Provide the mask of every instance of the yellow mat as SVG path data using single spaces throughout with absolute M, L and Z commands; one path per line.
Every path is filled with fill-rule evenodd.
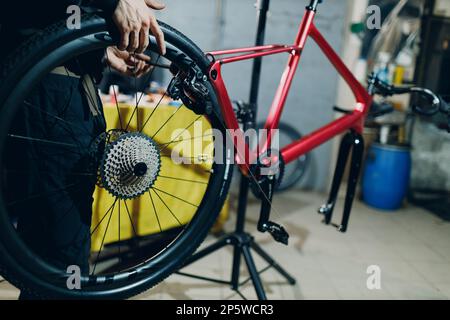
M 102 243 L 106 244 L 131 238 L 136 235 L 141 236 L 153 234 L 186 224 L 191 220 L 206 190 L 212 164 L 212 144 L 211 127 L 209 123 L 204 117 L 200 117 L 185 108 L 170 106 L 160 105 L 157 111 L 152 107 L 140 107 L 138 112 L 133 113 L 135 106 L 119 105 L 119 114 L 116 106 L 104 105 L 108 129 L 125 127 L 130 121 L 129 130 L 133 132 L 139 129 L 158 143 L 162 152 L 160 173 L 151 190 L 142 196 L 134 200 L 117 200 L 104 189 L 97 187 L 95 191 L 92 224 L 91 251 L 99 251 Z M 173 150 L 184 150 L 180 153 L 185 161 L 197 162 L 189 164 L 176 164 L 170 156 Z M 221 214 L 220 222 L 225 220 L 228 214 L 227 205 Z

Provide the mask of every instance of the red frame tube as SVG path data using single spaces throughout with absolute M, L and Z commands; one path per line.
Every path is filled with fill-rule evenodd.
M 353 112 L 338 119 L 286 146 L 281 149 L 281 154 L 285 163 L 292 161 L 338 135 L 348 130 L 353 130 L 362 134 L 366 114 L 372 102 L 372 98 L 367 91 L 357 80 L 314 25 L 315 12 L 307 9 L 300 25 L 294 45 L 271 45 L 210 52 L 215 57 L 219 56 L 234 55 L 216 60 L 210 67 L 209 74 L 211 82 L 217 94 L 224 119 L 228 129 L 234 130 L 235 136 L 234 142 L 237 152 L 236 159 L 242 173 L 247 176 L 249 166 L 255 158 L 266 150 L 271 141 L 271 130 L 278 128 L 279 123 L 284 106 L 304 48 L 308 37 L 312 37 L 324 54 L 350 87 L 356 99 L 356 104 Z M 289 53 L 289 59 L 273 101 L 265 126 L 268 131 L 267 139 L 257 155 L 254 151 L 250 152 L 248 145 L 244 142 L 244 136 L 232 107 L 231 100 L 222 77 L 221 69 L 222 65 L 236 62 L 281 53 Z

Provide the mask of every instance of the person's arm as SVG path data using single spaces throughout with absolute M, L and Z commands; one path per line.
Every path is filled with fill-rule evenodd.
M 117 48 L 131 52 L 142 53 L 147 47 L 149 43 L 148 37 L 150 32 L 154 35 L 156 39 L 161 52 L 164 56 L 166 50 L 164 36 L 152 11 L 153 10 L 161 10 L 165 8 L 165 5 L 156 0 L 92 0 L 92 5 L 104 11 L 107 15 L 111 15 L 113 21 L 120 33 L 120 42 Z

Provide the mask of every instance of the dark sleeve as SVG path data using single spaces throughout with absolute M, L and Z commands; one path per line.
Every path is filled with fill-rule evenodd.
M 92 6 L 93 6 L 102 10 L 108 15 L 112 15 L 114 12 L 118 4 L 119 0 L 92 0 L 91 2 Z

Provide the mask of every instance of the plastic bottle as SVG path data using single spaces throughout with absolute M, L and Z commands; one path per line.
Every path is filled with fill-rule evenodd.
M 390 70 L 389 65 L 391 58 L 391 54 L 387 52 L 380 52 L 378 55 L 377 63 L 375 65 L 374 70 L 375 74 L 379 77 L 380 80 L 385 82 L 390 83 Z
M 396 61 L 398 65 L 402 70 L 401 69 L 402 75 L 399 74 L 395 77 L 397 77 L 397 82 L 400 81 L 400 76 L 401 78 L 401 82 L 403 83 L 398 83 L 398 85 L 405 83 L 408 83 L 413 81 L 414 75 L 414 59 L 413 54 L 411 51 L 407 50 L 402 50 L 399 54 L 396 60 Z

